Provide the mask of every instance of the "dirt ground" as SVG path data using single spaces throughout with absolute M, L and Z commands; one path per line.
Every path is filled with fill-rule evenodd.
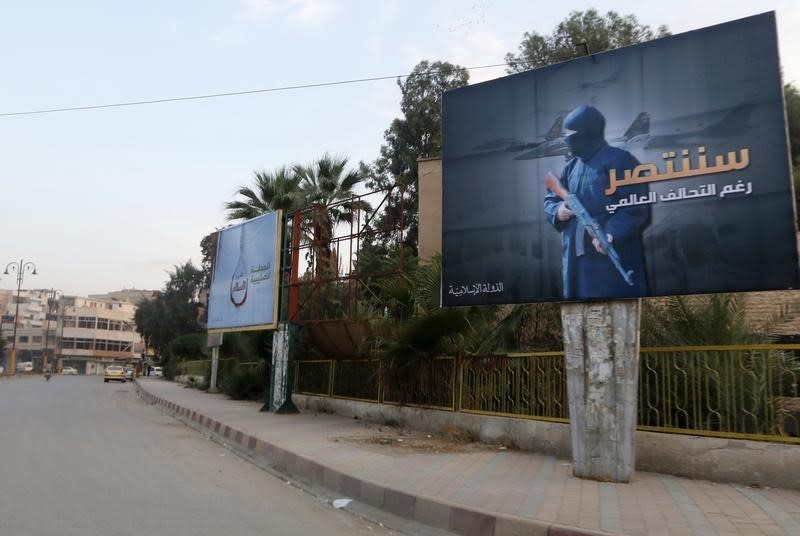
M 427 452 L 434 453 L 473 452 L 491 450 L 508 450 L 509 446 L 480 443 L 478 438 L 459 428 L 448 428 L 436 433 L 413 430 L 400 426 L 384 425 L 365 423 L 363 433 L 330 438 L 331 442 L 342 442 L 360 445 L 370 449 L 394 454 Z

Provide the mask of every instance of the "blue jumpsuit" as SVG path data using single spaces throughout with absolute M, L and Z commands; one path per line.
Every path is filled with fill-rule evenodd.
M 633 193 L 639 196 L 648 196 L 649 190 L 647 184 L 619 187 L 613 195 L 607 196 L 604 191 L 609 187 L 608 171 L 615 168 L 617 177 L 622 177 L 625 169 L 632 169 L 640 163 L 629 152 L 605 144 L 586 162 L 578 158 L 572 158 L 563 169 L 560 180 L 570 193 L 575 194 L 591 215 L 613 239 L 612 244 L 620 256 L 623 267 L 627 270 L 633 270 L 633 286 L 628 285 L 607 256 L 597 252 L 592 243 L 592 239 L 574 216 L 567 221 L 558 221 L 556 213 L 562 200 L 549 190 L 544 201 L 544 209 L 548 220 L 562 235 L 562 266 L 564 299 L 571 300 L 639 297 L 647 295 L 647 280 L 643 254 L 642 231 L 650 223 L 650 204 L 620 207 L 611 215 L 606 209 L 606 205 L 614 204 Z

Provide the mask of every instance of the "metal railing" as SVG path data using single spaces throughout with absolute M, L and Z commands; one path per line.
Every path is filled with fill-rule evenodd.
M 211 359 L 205 359 L 203 360 L 195 360 L 183 361 L 176 364 L 176 375 L 201 376 L 205 376 L 210 370 Z M 235 361 L 235 358 L 219 359 L 218 374 L 225 370 L 229 363 Z M 248 362 L 240 362 L 235 365 L 241 368 L 251 368 L 259 366 L 259 362 L 254 361 Z
M 800 345 L 746 345 L 742 346 L 712 346 L 643 348 L 640 353 L 639 428 L 653 430 L 704 435 L 761 439 L 766 437 L 800 443 L 800 405 Z
M 567 422 L 568 410 L 563 352 L 544 352 L 540 353 L 510 354 L 506 356 L 473 358 L 463 359 L 460 374 L 460 406 L 462 412 L 522 417 Z
M 800 444 L 800 345 L 745 345 L 741 346 L 700 346 L 644 348 L 640 349 L 638 412 L 638 429 L 653 431 L 785 442 Z M 562 422 L 568 422 L 566 378 L 562 351 L 462 358 L 440 358 L 417 366 L 393 369 L 384 361 L 348 361 L 320 360 L 296 362 L 296 393 L 424 407 L 472 413 Z
M 210 360 L 194 360 L 190 361 L 186 361 L 182 362 L 177 365 L 178 374 L 180 375 L 203 376 L 207 373 L 207 368 L 210 364 Z

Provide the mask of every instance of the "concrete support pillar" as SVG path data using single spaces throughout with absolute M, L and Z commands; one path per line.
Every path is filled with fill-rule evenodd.
M 635 466 L 633 439 L 636 426 L 638 377 L 640 300 L 566 304 L 561 307 L 569 405 L 572 452 L 575 476 L 602 481 L 629 482 Z
M 214 393 L 218 392 L 217 382 L 218 376 L 219 352 L 219 346 L 213 346 L 211 349 L 212 356 L 211 357 L 211 374 L 209 384 L 209 392 Z

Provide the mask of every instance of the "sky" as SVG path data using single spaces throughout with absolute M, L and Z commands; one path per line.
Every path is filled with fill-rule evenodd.
M 237 187 L 251 184 L 254 172 L 297 162 L 307 163 L 327 152 L 346 156 L 353 164 L 376 159 L 386 128 L 399 113 L 400 92 L 394 79 L 366 83 L 141 106 L 0 117 L 0 288 L 17 288 L 14 275 L 2 275 L 3 265 L 22 259 L 36 263 L 37 276 L 26 274 L 22 288 L 57 288 L 68 294 L 86 295 L 128 288 L 161 289 L 175 265 L 191 260 L 199 266 L 201 237 L 227 224 L 223 203 L 234 199 Z M 547 34 L 572 11 L 590 8 L 584 2 L 502 1 L 234 0 L 196 1 L 0 1 L 0 114 L 55 108 L 87 106 L 406 74 L 421 60 L 442 60 L 473 67 L 503 63 L 506 52 L 515 52 L 526 30 Z M 591 7 L 633 15 L 654 28 L 664 23 L 675 34 L 771 10 L 777 13 L 780 52 L 785 82 L 800 82 L 800 0 L 766 1 L 649 2 L 597 1 Z M 504 76 L 504 67 L 471 70 L 471 83 Z

